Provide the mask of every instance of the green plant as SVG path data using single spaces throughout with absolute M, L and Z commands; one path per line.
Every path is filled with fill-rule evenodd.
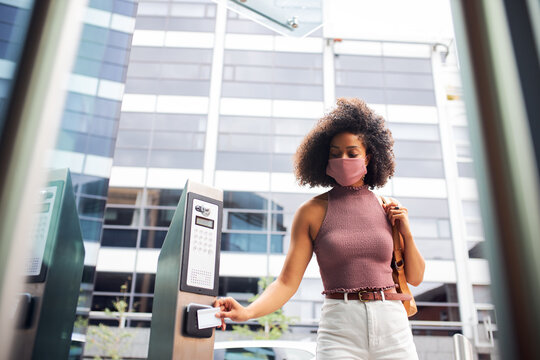
M 96 327 L 89 328 L 87 336 L 89 348 L 97 348 L 99 355 L 94 355 L 94 360 L 102 360 L 100 355 L 104 355 L 114 360 L 121 359 L 121 353 L 131 345 L 131 338 L 133 335 L 125 330 L 126 315 L 129 311 L 128 304 L 126 300 L 127 284 L 121 286 L 122 297 L 117 299 L 112 303 L 114 310 L 105 309 L 105 314 L 112 318 L 118 319 L 119 324 L 118 328 L 109 327 L 101 323 Z
M 259 330 L 251 330 L 248 325 L 233 325 L 233 331 L 238 335 L 250 337 L 254 339 L 266 339 L 273 340 L 278 339 L 288 330 L 290 323 L 292 325 L 297 318 L 286 316 L 283 311 L 283 309 L 279 309 L 274 312 L 257 319 L 257 321 L 260 326 Z M 253 303 L 273 280 L 272 276 L 259 279 L 258 285 L 261 290 L 258 294 L 248 300 L 249 303 Z

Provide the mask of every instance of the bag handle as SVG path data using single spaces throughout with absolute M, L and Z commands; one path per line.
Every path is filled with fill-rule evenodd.
M 394 267 L 400 272 L 401 272 L 405 269 L 403 269 L 404 263 L 402 253 L 401 243 L 399 231 L 396 225 L 393 225 L 392 228 L 393 248 L 394 258 L 394 263 L 391 265 Z M 387 204 L 385 197 L 381 196 L 380 196 L 383 204 Z

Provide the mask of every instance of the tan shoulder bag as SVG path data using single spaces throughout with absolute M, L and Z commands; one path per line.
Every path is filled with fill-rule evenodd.
M 404 265 L 403 252 L 401 246 L 400 234 L 397 225 L 392 226 L 393 248 L 393 256 L 391 264 L 392 270 L 392 276 L 398 293 L 406 294 L 410 296 L 410 300 L 403 300 L 402 302 L 406 310 L 408 317 L 410 317 L 417 313 L 417 307 L 413 296 L 408 286 L 404 271 Z M 381 196 L 382 204 L 386 204 L 385 198 Z

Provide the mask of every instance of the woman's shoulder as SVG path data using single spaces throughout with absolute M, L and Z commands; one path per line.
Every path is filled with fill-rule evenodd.
M 322 213 L 323 217 L 325 215 L 328 204 L 328 192 L 324 193 L 316 196 L 306 201 L 300 206 L 298 210 L 298 214 L 301 218 L 310 219 L 315 219 L 319 218 Z

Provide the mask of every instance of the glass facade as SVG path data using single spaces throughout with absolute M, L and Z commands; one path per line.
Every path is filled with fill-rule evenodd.
M 105 211 L 111 167 L 117 139 L 122 97 L 127 74 L 127 69 L 137 8 L 137 2 L 133 0 L 116 0 L 112 1 L 90 0 L 84 16 L 80 41 L 73 69 L 70 76 L 65 106 L 55 148 L 52 152 L 49 167 L 54 168 L 70 168 L 85 248 L 85 264 L 77 312 L 77 323 L 81 324 L 87 320 L 92 307 L 95 273 L 103 227 L 109 220 L 110 213 Z M 80 352 L 81 343 L 77 342 L 72 345 L 73 356 Z M 130 214 L 118 213 L 118 217 L 126 221 Z M 78 326 L 74 330 L 84 334 L 87 328 Z M 110 243 L 110 233 L 103 236 L 104 243 Z M 117 242 L 129 243 L 129 239 L 114 238 Z
M 0 1 L 0 137 L 2 136 L 7 108 L 11 97 L 11 92 L 14 85 L 14 80 L 21 58 L 27 34 L 34 5 L 34 1 L 29 0 L 16 2 L 10 1 Z
M 476 199 L 472 196 L 461 197 L 463 215 L 456 217 L 448 188 L 460 185 L 462 177 L 474 181 L 464 115 L 455 113 L 457 102 L 440 103 L 440 86 L 431 46 L 427 45 L 323 39 L 320 31 L 304 39 L 282 39 L 264 27 L 229 11 L 223 29 L 216 29 L 216 6 L 213 2 L 175 1 L 156 2 L 140 0 L 113 163 L 113 169 L 104 218 L 102 245 L 92 308 L 98 314 L 121 294 L 117 284 L 127 284 L 130 310 L 149 316 L 128 320 L 130 327 L 149 327 L 158 251 L 163 243 L 186 178 L 201 182 L 209 170 L 214 186 L 224 189 L 224 211 L 221 250 L 220 296 L 230 295 L 245 303 L 258 292 L 257 281 L 262 277 L 276 275 L 288 249 L 294 212 L 302 203 L 326 189 L 298 188 L 292 174 L 292 158 L 300 141 L 329 106 L 328 97 L 360 97 L 385 118 L 395 140 L 396 173 L 389 183 L 376 193 L 395 197 L 408 208 L 416 243 L 428 263 L 425 283 L 413 289 L 420 310 L 411 323 L 416 336 L 448 336 L 463 332 L 465 316 L 455 264 L 462 256 L 454 245 L 462 240 L 461 229 L 466 229 L 472 259 L 479 252 L 474 242 L 482 239 Z M 320 315 L 322 285 L 316 264 L 310 264 L 298 291 L 284 307 L 286 314 L 298 316 L 300 327 L 314 328 Z M 483 271 L 468 285 L 474 293 L 478 318 L 495 320 Z M 443 135 L 448 122 L 452 122 L 451 153 Z M 257 259 L 249 278 L 241 266 L 247 259 Z M 212 169 L 203 165 L 208 151 L 214 151 L 215 165 Z M 223 45 L 214 46 L 220 31 L 225 31 Z M 456 166 L 457 177 L 448 172 L 449 166 Z M 449 62 L 443 70 L 456 69 L 455 63 Z M 102 322 L 97 314 L 90 324 Z M 95 213 L 96 207 L 88 206 L 87 213 Z M 122 256 L 122 260 L 112 264 L 114 256 Z M 212 103 L 219 103 L 218 110 L 212 110 Z

